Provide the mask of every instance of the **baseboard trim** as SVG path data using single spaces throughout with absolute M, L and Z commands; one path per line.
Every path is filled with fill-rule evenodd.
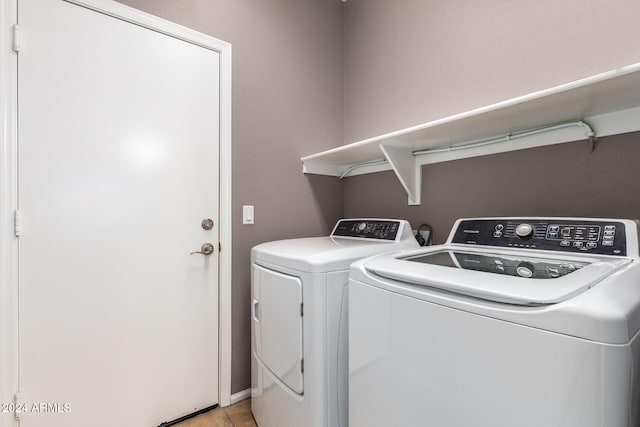
M 246 389 L 231 395 L 231 399 L 230 401 L 232 405 L 243 400 L 247 399 L 251 397 L 251 389 L 249 388 L 247 389 Z

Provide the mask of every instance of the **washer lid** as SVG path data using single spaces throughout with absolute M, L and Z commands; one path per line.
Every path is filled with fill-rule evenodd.
M 520 305 L 541 305 L 557 303 L 568 299 L 588 289 L 632 260 L 625 258 L 567 257 L 563 258 L 550 258 L 504 251 L 488 252 L 464 248 L 446 247 L 429 251 L 413 252 L 409 254 L 390 254 L 373 258 L 366 263 L 365 267 L 368 271 L 384 277 L 416 285 L 436 288 L 487 300 Z

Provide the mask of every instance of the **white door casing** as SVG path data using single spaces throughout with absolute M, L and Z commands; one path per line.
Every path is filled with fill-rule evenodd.
M 18 355 L 17 334 L 18 287 L 17 282 L 17 240 L 14 236 L 14 218 L 13 213 L 17 207 L 17 80 L 17 56 L 13 50 L 13 26 L 17 21 L 17 0 L 0 0 L 0 7 L 0 402 L 4 404 L 13 404 L 18 384 L 17 359 Z M 11 414 L 0 414 L 0 427 L 13 427 L 15 423 Z
M 29 266 L 29 262 L 55 261 L 41 269 L 52 275 L 58 274 L 76 277 L 85 269 L 85 277 L 91 273 L 106 276 L 116 270 L 112 265 L 118 261 L 118 254 L 122 254 L 121 261 L 133 259 L 141 253 L 150 253 L 161 257 L 161 251 L 157 241 L 150 241 L 148 245 L 142 244 L 145 238 L 139 224 L 135 225 L 136 212 L 134 207 L 148 203 L 154 203 L 145 191 L 145 184 L 155 179 L 153 168 L 154 161 L 161 163 L 163 154 L 161 144 L 154 144 L 153 138 L 163 139 L 164 134 L 154 135 L 133 132 L 135 143 L 122 144 L 118 146 L 116 140 L 121 134 L 106 135 L 107 141 L 115 142 L 114 146 L 116 153 L 115 158 L 110 158 L 109 151 L 103 151 L 105 140 L 98 146 L 102 147 L 96 154 L 89 150 L 82 153 L 83 145 L 71 146 L 73 152 L 60 153 L 57 147 L 44 146 L 23 148 L 21 161 L 29 161 L 45 155 L 47 161 L 41 164 L 29 163 L 22 166 L 21 174 L 31 176 L 31 183 L 28 179 L 20 190 L 27 192 L 21 201 L 24 205 L 24 231 L 22 241 L 23 264 L 21 268 L 22 278 L 27 284 L 30 280 L 34 283 L 43 280 L 37 275 L 42 273 Z M 150 37 L 159 37 L 171 44 L 181 40 L 188 40 L 192 46 L 192 50 L 198 50 L 199 46 L 219 53 L 219 68 L 220 80 L 219 91 L 220 103 L 219 107 L 220 177 L 220 210 L 219 217 L 215 219 L 221 245 L 224 250 L 219 255 L 219 266 L 218 275 L 220 287 L 219 295 L 220 317 L 220 368 L 219 393 L 221 405 L 225 406 L 230 400 L 230 279 L 231 258 L 230 187 L 230 46 L 225 43 L 150 16 L 113 2 L 103 1 L 83 2 L 82 5 L 87 8 L 76 12 L 110 20 L 115 26 L 125 26 L 134 31 L 140 31 L 142 26 L 156 31 L 143 31 Z M 17 192 L 16 102 L 17 98 L 15 84 L 17 76 L 15 72 L 16 54 L 7 48 L 7 43 L 2 43 L 0 84 L 9 96 L 3 96 L 1 107 L 2 135 L 1 145 L 2 153 L 2 175 L 0 223 L 2 234 L 0 245 L 0 261 L 6 269 L 2 268 L 2 286 L 0 290 L 2 298 L 2 322 L 0 339 L 2 379 L 2 402 L 10 402 L 17 388 L 18 380 L 16 372 L 17 352 L 17 335 L 16 330 L 18 315 L 17 311 L 18 279 L 17 275 L 18 240 L 11 235 L 13 231 L 13 211 L 18 207 Z M 74 309 L 83 316 L 88 316 L 101 309 L 101 305 L 95 301 L 105 301 L 104 307 L 108 308 L 107 300 L 112 299 L 111 303 L 122 311 L 116 316 L 104 312 L 105 318 L 113 321 L 122 318 L 123 327 L 132 326 L 130 332 L 122 337 L 110 337 L 113 341 L 105 340 L 101 343 L 107 346 L 102 354 L 98 350 L 88 351 L 78 347 L 75 350 L 95 358 L 96 363 L 124 367 L 123 358 L 118 349 L 110 348 L 119 339 L 136 341 L 136 331 L 131 322 L 143 315 L 146 319 L 151 314 L 144 301 L 153 301 L 152 293 L 157 289 L 142 285 L 131 290 L 128 295 L 121 295 L 122 300 L 118 299 L 104 284 L 89 289 L 78 287 L 71 303 L 65 308 L 64 299 L 58 301 L 58 306 L 52 308 L 48 302 L 55 302 L 56 292 L 73 292 L 73 286 L 65 288 L 66 283 L 62 286 L 53 286 L 36 290 L 22 290 L 23 320 L 23 327 L 31 327 L 33 332 L 37 329 L 30 320 L 37 316 L 28 313 L 30 309 L 37 307 L 39 303 L 29 305 L 47 292 L 52 292 L 46 301 L 40 303 L 39 310 L 43 311 L 42 318 L 49 309 L 49 314 L 72 313 Z M 41 93 L 43 105 L 55 100 L 61 108 L 69 105 L 74 116 L 66 125 L 60 124 L 65 115 L 58 115 L 57 120 L 50 120 L 43 132 L 42 123 L 36 138 L 46 138 L 49 132 L 54 133 L 59 132 L 82 136 L 80 124 L 100 123 L 92 113 L 107 115 L 96 105 L 74 106 L 74 102 L 83 103 L 82 99 L 71 96 L 65 97 L 64 92 L 48 94 L 41 92 L 31 94 L 31 104 L 24 102 L 37 110 L 40 106 L 34 100 Z M 49 333 L 42 336 L 56 343 L 66 339 L 71 350 L 78 345 L 77 337 L 69 339 L 70 329 L 80 330 L 89 338 L 86 342 L 91 342 L 91 327 L 98 329 L 105 326 L 95 322 L 101 316 L 95 316 L 93 325 L 90 321 L 85 327 L 75 327 L 86 320 L 70 318 L 58 324 L 63 330 L 51 329 L 51 323 L 45 328 Z M 80 161 L 67 163 L 66 167 L 76 167 L 75 173 L 80 172 L 86 174 L 86 180 L 70 180 L 66 182 L 67 187 L 74 187 L 71 192 L 55 194 L 55 189 L 66 183 L 54 182 L 57 175 L 51 170 L 47 171 L 47 167 L 59 161 L 62 166 L 66 160 L 65 155 Z M 58 207 L 48 212 L 47 218 L 37 218 L 29 217 L 32 205 L 44 202 L 41 197 L 31 197 L 27 195 L 36 191 L 37 179 L 33 179 L 34 169 L 42 168 L 43 177 L 42 187 L 50 189 L 39 195 L 51 199 L 51 206 Z M 200 275 L 206 273 L 216 273 L 215 263 L 201 255 L 187 256 L 188 269 L 187 276 Z M 16 2 L 9 0 L 4 0 L 1 4 L 3 15 L 1 40 L 12 41 L 10 27 L 15 20 Z M 127 104 L 119 109 L 122 116 L 99 118 L 103 120 L 116 120 L 114 128 L 118 131 L 117 121 L 139 113 L 140 106 L 136 106 L 136 98 L 147 96 L 154 97 L 154 92 L 145 92 L 143 87 L 142 92 L 128 101 L 122 100 Z M 141 240 L 136 241 L 134 248 L 126 244 L 120 245 L 112 238 L 109 243 L 116 245 L 108 248 L 86 243 L 99 240 L 101 232 L 114 233 L 113 237 L 135 241 L 135 234 L 139 231 Z M 99 261 L 94 265 L 103 266 L 105 272 L 96 272 L 89 266 L 68 264 L 65 271 L 56 271 L 62 265 L 62 261 L 75 257 L 88 256 Z M 84 239 L 77 239 L 73 248 L 63 244 L 65 240 L 74 240 L 65 233 L 61 233 L 55 226 L 61 224 L 66 224 L 71 227 L 71 231 L 79 231 L 84 235 Z M 174 186 L 175 194 L 189 193 L 186 183 L 176 176 L 175 180 L 164 181 L 164 186 L 169 187 Z M 171 213 L 163 215 L 161 203 L 167 203 L 161 199 L 151 210 L 158 213 L 147 221 L 170 221 Z M 86 85 L 83 91 L 90 92 L 95 88 L 88 76 L 79 71 L 74 80 L 78 86 Z M 82 38 L 74 48 L 66 47 L 72 53 L 79 53 L 85 43 L 87 49 L 93 50 L 93 43 L 99 41 Z M 33 30 L 22 25 L 23 52 L 21 58 L 25 56 L 29 48 L 29 36 Z M 137 162 L 137 170 L 127 176 L 127 165 L 119 164 L 117 156 L 127 157 L 129 161 Z M 48 238 L 47 242 L 30 242 L 27 237 L 38 231 L 38 225 Z M 89 206 L 90 217 L 85 217 L 78 209 L 78 197 L 84 197 L 83 201 Z M 34 342 L 27 339 L 22 344 L 28 351 L 20 357 L 33 357 Z M 202 236 L 197 245 L 192 242 L 184 243 L 191 250 L 198 250 L 200 240 L 212 240 L 203 230 L 199 230 Z M 118 92 L 117 79 L 111 81 L 112 97 L 126 97 L 127 92 Z M 56 2 L 56 7 L 79 8 L 61 0 L 48 0 L 47 6 Z M 35 371 L 30 369 L 24 372 L 20 382 L 28 382 L 35 379 L 30 377 Z M 34 136 L 29 134 L 32 129 L 28 123 L 20 126 L 26 139 Z M 64 73 L 56 75 L 59 70 L 51 69 L 48 75 L 61 80 L 65 78 Z M 126 384 L 122 384 L 120 394 L 139 393 L 142 390 L 127 390 Z M 160 239 L 170 232 L 154 224 Z M 13 425 L 9 417 L 3 416 L 0 420 L 0 425 Z M 122 182 L 113 179 L 114 168 L 123 168 L 116 176 L 123 178 Z M 103 13 L 117 17 L 117 21 L 87 9 L 99 10 Z M 185 106 L 179 102 L 188 102 L 185 98 L 178 101 L 173 114 Z M 49 48 L 49 53 L 59 59 L 61 52 Z M 130 51 L 130 47 L 124 38 L 121 50 Z M 105 59 L 98 55 L 92 58 L 94 65 Z M 138 312 L 133 312 L 136 299 L 140 307 L 146 307 Z M 145 337 L 148 341 L 162 347 L 162 341 L 153 341 L 153 338 Z M 26 365 L 45 367 L 38 362 L 31 360 Z M 181 150 L 173 153 L 173 157 L 184 154 L 189 150 Z M 146 374 L 142 372 L 142 378 L 148 378 L 153 371 L 151 367 Z M 27 86 L 20 95 L 25 95 L 33 87 Z M 175 201 L 178 203 L 197 199 L 186 197 L 182 200 Z M 178 98 L 185 94 L 179 89 L 174 95 Z M 109 68 L 109 61 L 104 61 L 100 66 Z M 135 74 L 135 70 L 126 70 L 125 75 Z M 78 71 L 72 67 L 65 72 L 72 73 Z M 168 299 L 175 299 L 177 295 L 167 294 Z M 189 294 L 201 291 L 197 289 L 189 289 Z M 98 159 L 91 159 L 93 154 L 103 156 Z M 105 408 L 109 408 L 109 402 L 101 402 Z M 91 133 L 86 133 L 84 139 L 92 138 Z M 163 148 L 171 150 L 173 146 L 169 144 Z M 27 114 L 23 112 L 21 119 L 26 120 Z M 149 384 L 150 390 L 159 384 Z M 25 390 L 23 396 L 29 396 L 29 390 Z M 119 70 L 114 70 L 108 74 L 117 74 Z M 171 327 L 172 323 L 166 323 L 164 327 Z M 166 345 L 163 349 L 167 351 L 171 345 Z M 195 221 L 190 217 L 189 226 Z M 113 330 L 105 327 L 102 332 Z M 171 38 L 160 34 L 172 34 Z M 101 277 L 97 277 L 96 283 L 100 283 Z M 153 365 L 154 360 L 150 359 L 149 364 Z M 57 104 L 49 104 L 50 109 Z M 126 227 L 130 222 L 134 224 L 130 227 Z M 144 129 L 141 122 L 139 130 Z M 157 47 L 158 43 L 153 42 L 153 46 Z M 180 319 L 187 323 L 189 319 Z M 168 87 L 163 92 L 171 91 Z M 132 199 L 127 200 L 127 193 Z M 117 381 L 110 385 L 117 386 Z M 118 231 L 124 234 L 117 236 Z M 128 324 L 126 316 L 130 316 Z M 63 366 L 53 364 L 47 366 Z M 123 32 L 129 31 L 122 27 Z M 65 309 L 57 312 L 60 307 Z M 166 188 L 168 193 L 172 188 Z M 123 305 L 123 300 L 129 301 Z M 132 127 L 129 123 L 127 130 Z M 121 289 L 121 293 L 128 293 Z

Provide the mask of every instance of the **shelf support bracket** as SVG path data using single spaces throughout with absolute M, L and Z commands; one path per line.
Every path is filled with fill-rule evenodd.
M 410 147 L 406 147 L 387 144 L 381 144 L 380 148 L 408 195 L 408 205 L 421 205 L 421 165 L 417 164 L 416 159 Z

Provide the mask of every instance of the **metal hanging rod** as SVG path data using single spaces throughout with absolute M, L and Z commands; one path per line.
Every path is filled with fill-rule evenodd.
M 541 127 L 523 131 L 510 133 L 502 136 L 482 139 L 464 143 L 465 144 L 455 144 L 441 148 L 429 149 L 414 151 L 413 155 L 427 154 L 452 151 L 489 145 L 535 135 L 537 134 L 550 132 L 569 127 L 581 127 L 585 128 L 585 135 L 593 145 L 595 141 L 595 133 L 592 127 L 586 122 L 582 120 L 578 120 Z
M 340 180 L 342 179 L 353 170 L 363 167 L 383 164 L 388 163 L 387 159 L 383 158 L 372 161 L 365 162 L 353 165 L 348 168 L 339 178 Z
M 429 154 L 473 148 L 512 140 L 520 138 L 532 136 L 537 134 L 550 132 L 570 127 L 583 127 L 585 130 L 585 136 L 589 139 L 592 152 L 596 140 L 596 136 L 594 130 L 588 123 L 583 120 L 578 120 L 567 122 L 535 128 L 523 131 L 510 133 L 499 137 L 486 138 L 460 144 L 453 144 L 446 147 L 413 151 L 412 154 L 415 156 L 423 154 Z M 375 160 L 356 164 L 349 167 L 338 179 L 342 179 L 354 170 L 364 167 L 385 164 L 389 161 L 385 158 Z

